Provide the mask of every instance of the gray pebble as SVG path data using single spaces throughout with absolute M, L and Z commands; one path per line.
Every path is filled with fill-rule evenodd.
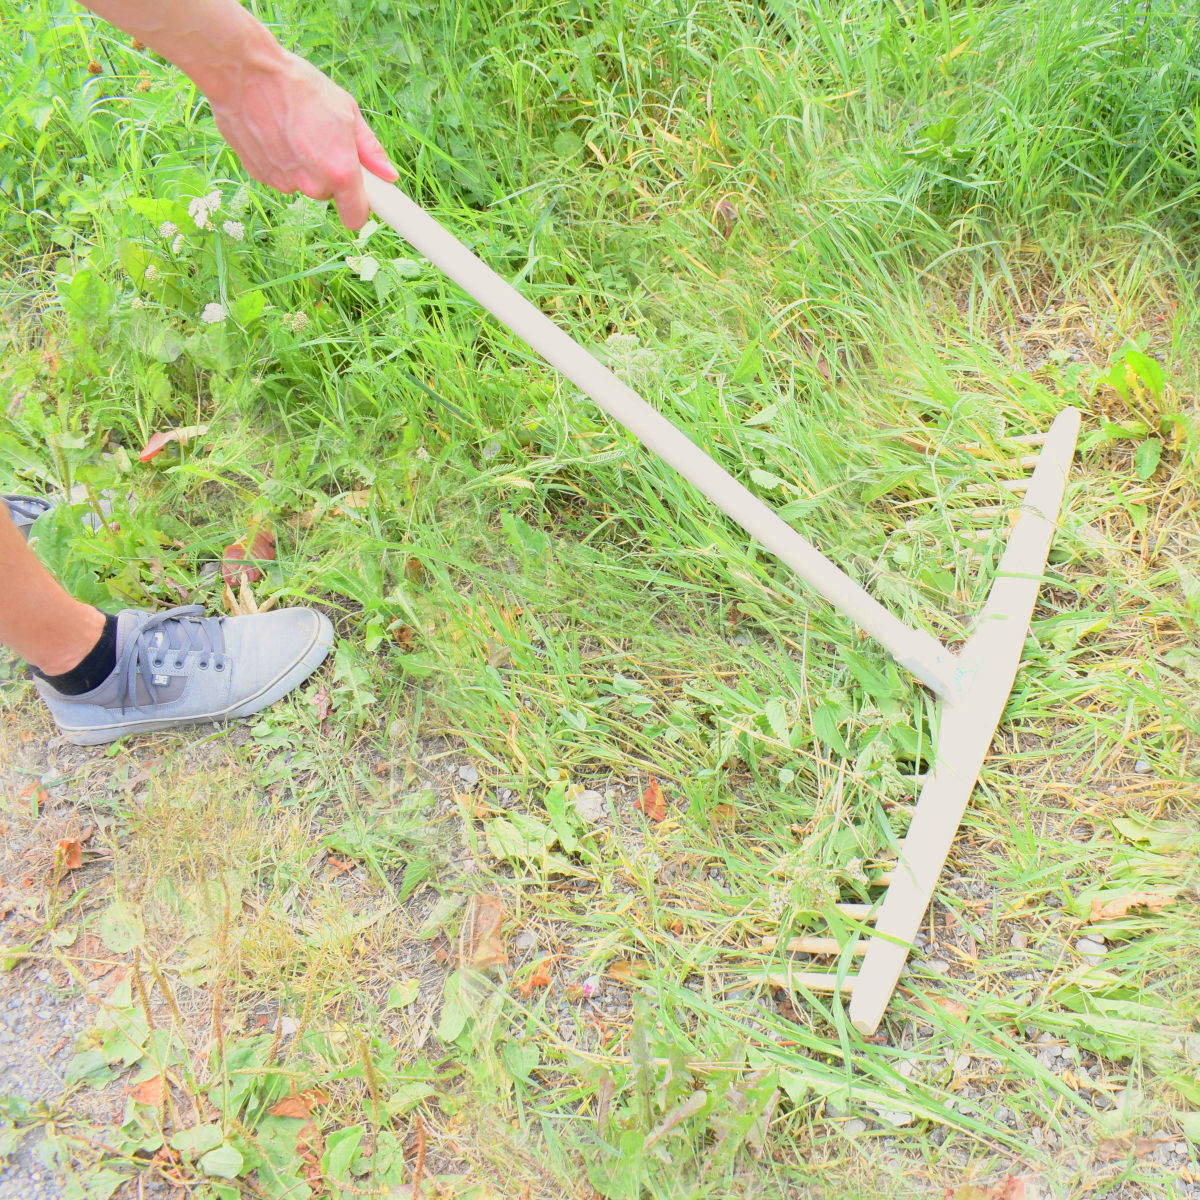
M 524 952 L 536 948 L 537 944 L 536 936 L 531 931 L 523 931 L 517 935 L 514 943 L 515 947 L 518 951 Z
M 1028 934 L 1024 931 L 1018 931 L 1011 936 L 1010 944 L 1013 948 L 1023 950 L 1027 948 L 1029 940 Z
M 1086 956 L 1101 957 L 1107 953 L 1107 947 L 1099 942 L 1087 937 L 1079 939 L 1075 944 L 1075 947 L 1078 952 Z
M 956 1073 L 961 1074 L 966 1072 L 971 1067 L 971 1055 L 964 1053 L 958 1056 L 954 1062 L 954 1069 Z
M 927 960 L 924 964 L 926 970 L 935 975 L 944 976 L 948 974 L 950 970 L 950 964 L 945 960 L 938 958 L 934 958 Z
M 858 1118 L 855 1118 L 845 1123 L 842 1127 L 843 1132 L 850 1136 L 858 1136 L 865 1132 L 867 1128 L 866 1122 Z
M 575 802 L 576 811 L 581 818 L 590 823 L 594 824 L 604 819 L 607 814 L 607 808 L 604 796 L 598 791 L 588 788 L 577 796 Z
M 1140 758 L 1134 763 L 1134 772 L 1138 774 L 1150 774 L 1152 769 L 1150 764 L 1147 760 Z
M 479 781 L 479 771 L 472 765 L 466 764 L 461 766 L 457 770 L 457 774 L 460 780 L 469 787 L 473 787 Z

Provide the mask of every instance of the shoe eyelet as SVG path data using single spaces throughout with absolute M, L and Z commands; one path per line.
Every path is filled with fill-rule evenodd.
M 224 671 L 224 664 L 220 662 L 214 664 L 214 670 L 221 672 Z
M 198 669 L 203 670 L 208 668 L 208 664 L 207 660 L 200 659 L 197 664 Z
M 183 660 L 176 660 L 174 666 L 176 670 L 181 670 L 184 668 L 185 664 Z

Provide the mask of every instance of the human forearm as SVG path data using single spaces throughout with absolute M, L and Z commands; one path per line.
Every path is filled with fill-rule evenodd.
M 186 73 L 209 98 L 224 102 L 236 96 L 256 77 L 281 69 L 287 55 L 273 35 L 236 0 L 84 0 L 86 7 L 139 40 Z
M 363 120 L 353 99 L 308 62 L 286 51 L 253 15 L 234 0 L 83 0 L 91 10 L 146 44 L 185 72 L 208 98 L 218 127 L 252 176 L 286 194 L 297 191 L 318 199 L 335 198 L 341 219 L 353 229 L 362 225 L 369 213 L 361 178 L 361 165 L 389 181 L 397 176 L 378 140 Z

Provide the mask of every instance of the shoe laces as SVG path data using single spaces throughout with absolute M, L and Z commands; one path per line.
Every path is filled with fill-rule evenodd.
M 176 607 L 148 617 L 130 638 L 122 650 L 116 665 L 119 694 L 122 708 L 136 707 L 136 685 L 139 675 L 151 697 L 156 686 L 154 678 L 167 658 L 173 653 L 177 669 L 183 666 L 183 655 L 193 652 L 202 654 L 198 664 L 203 669 L 213 664 L 218 671 L 224 668 L 213 661 L 223 655 L 224 643 L 221 627 L 221 618 L 204 616 L 204 608 L 198 605 Z
M 6 495 L 1 498 L 13 516 L 23 518 L 30 521 L 35 520 L 52 507 L 52 502 L 46 498 L 15 495 Z

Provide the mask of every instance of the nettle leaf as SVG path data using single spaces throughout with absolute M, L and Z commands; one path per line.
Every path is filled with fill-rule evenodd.
M 64 308 L 70 317 L 81 323 L 96 322 L 110 310 L 114 296 L 113 289 L 96 270 L 86 269 L 76 273 L 60 292 Z
M 258 289 L 252 289 L 243 293 L 236 299 L 231 302 L 229 312 L 232 319 L 240 325 L 246 326 L 259 319 L 265 309 L 266 303 L 264 293 Z

